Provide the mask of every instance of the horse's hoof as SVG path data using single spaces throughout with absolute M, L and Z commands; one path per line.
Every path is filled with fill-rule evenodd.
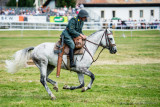
M 70 87 L 66 85 L 65 86 L 64 84 L 63 89 L 70 89 Z
M 63 89 L 67 89 L 67 85 L 65 85 L 64 84 Z
M 58 91 L 58 87 L 53 87 L 54 91 L 55 89 L 57 93 Z
M 51 97 L 51 100 L 56 100 L 56 99 L 55 95 L 54 97 Z
M 81 92 L 85 92 L 86 90 L 84 86 L 81 91 Z

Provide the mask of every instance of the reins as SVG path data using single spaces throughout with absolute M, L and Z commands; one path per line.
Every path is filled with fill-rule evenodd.
M 106 34 L 107 33 L 107 29 L 104 31 L 103 36 L 102 36 L 100 41 L 101 42 L 104 36 L 105 36 L 106 39 L 106 46 L 104 47 L 104 46 L 100 45 L 100 43 L 98 44 L 91 41 L 90 41 L 86 39 L 86 41 L 87 41 L 95 45 L 98 45 L 98 47 L 101 46 L 103 47 L 95 60 L 89 51 L 87 47 L 85 44 L 83 48 L 85 49 L 85 51 L 87 51 L 91 57 L 93 61 L 92 61 L 92 64 L 93 62 L 96 62 L 102 52 L 105 48 L 110 48 L 110 46 L 109 46 L 111 43 L 110 40 L 109 40 L 108 35 L 110 35 L 111 33 L 110 34 Z M 80 61 L 83 59 L 84 53 Z M 107 39 L 109 43 L 109 45 L 107 44 Z M 107 36 L 107 37 L 106 37 Z M 86 43 L 85 43 L 86 44 Z M 84 52 L 85 53 L 85 52 Z

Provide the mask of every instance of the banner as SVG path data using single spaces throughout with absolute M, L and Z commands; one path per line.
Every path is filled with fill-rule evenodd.
M 27 16 L 28 18 L 28 22 L 38 22 L 40 23 L 43 22 L 41 23 L 46 22 L 46 16 Z
M 19 16 L 19 21 L 21 21 L 19 22 L 24 21 L 24 17 L 23 16 Z
M 50 16 L 50 22 L 65 22 L 63 23 L 68 22 L 68 20 L 67 16 L 58 16 L 60 17 L 54 16 Z
M 0 22 L 18 22 L 19 20 L 19 16 L 4 16 L 6 15 L 2 16 L 4 15 L 0 16 Z

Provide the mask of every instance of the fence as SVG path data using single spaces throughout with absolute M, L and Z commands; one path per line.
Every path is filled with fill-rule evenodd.
M 108 29 L 121 30 L 140 30 L 144 29 L 142 30 L 155 29 L 160 30 L 160 22 L 127 22 L 124 24 L 119 23 L 117 22 L 118 23 L 104 22 L 85 22 L 83 28 L 83 30 L 96 30 L 110 28 Z M 54 23 L 48 22 L 43 23 L 39 22 L 40 23 L 26 22 L 0 22 L 0 30 L 62 30 L 66 28 L 67 23 L 56 23 L 58 22 Z

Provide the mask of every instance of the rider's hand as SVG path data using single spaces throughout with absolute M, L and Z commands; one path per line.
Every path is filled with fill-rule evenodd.
M 86 39 L 86 36 L 81 34 L 79 35 L 83 38 L 81 39 Z

